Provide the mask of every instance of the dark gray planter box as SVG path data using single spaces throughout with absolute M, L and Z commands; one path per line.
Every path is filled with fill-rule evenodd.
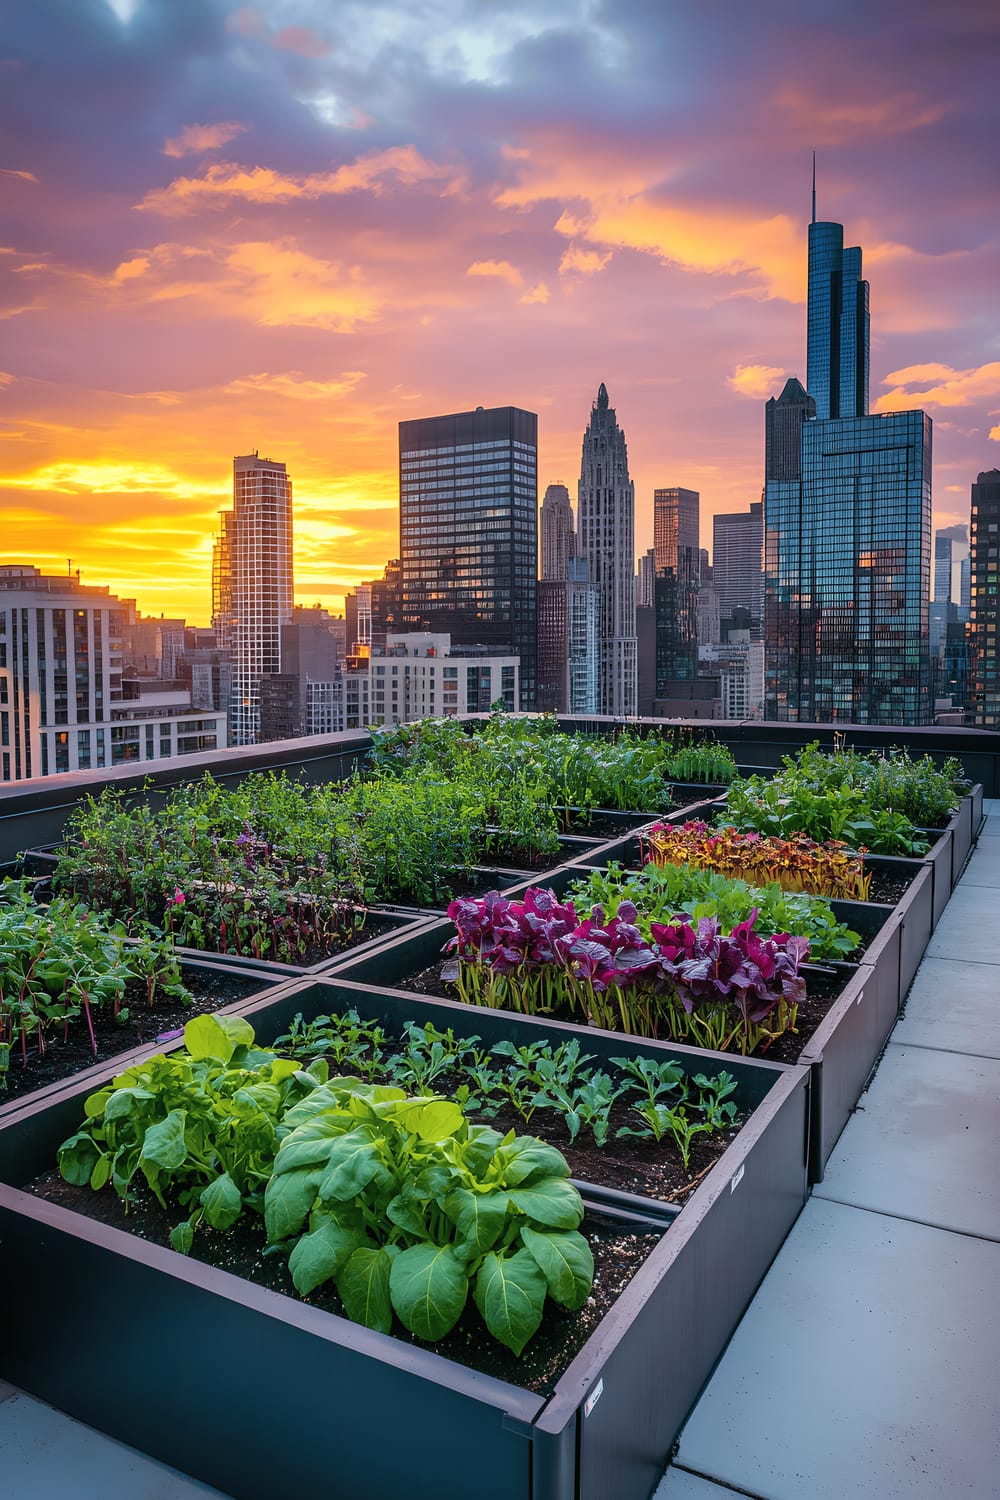
M 932 842 L 928 853 L 923 856 L 923 862 L 930 866 L 932 873 L 932 930 L 936 925 L 951 895 L 953 884 L 953 822 L 942 830 L 927 829 L 926 833 Z
M 976 834 L 973 792 L 963 799 L 950 822 L 953 839 L 952 854 L 952 889 L 957 884 L 970 852 Z
M 909 878 L 909 883 L 896 907 L 896 911 L 901 923 L 900 954 L 899 1005 L 905 999 L 930 938 L 934 926 L 933 909 L 933 869 L 930 864 L 878 855 L 869 861 L 874 866 L 879 866 L 891 872 L 899 872 Z
M 800 1057 L 800 1064 L 809 1065 L 813 1073 L 809 1167 L 811 1184 L 822 1182 L 826 1163 L 861 1094 L 886 1041 L 883 1009 L 880 1003 L 880 976 L 874 968 L 864 964 L 859 967 L 848 986 L 835 1002 L 806 1045 Z
M 82 1116 L 83 1087 L 20 1111 L 0 1132 L 0 1233 L 7 1284 L 15 1287 L 0 1374 L 72 1415 L 243 1500 L 316 1494 L 378 1500 L 547 1500 L 648 1500 L 683 1421 L 805 1200 L 809 1070 L 726 1058 L 748 1096 L 760 1100 L 749 1121 L 682 1210 L 672 1216 L 658 1245 L 546 1398 L 211 1268 L 22 1192 L 17 1187 L 45 1168 Z M 298 1010 L 317 1013 L 349 1003 L 379 1015 L 398 1002 L 392 997 L 323 980 L 283 987 L 275 1005 L 243 1007 L 263 1040 Z M 442 1024 L 474 1024 L 476 1034 L 545 1034 L 543 1022 L 425 1001 L 420 1014 L 442 1016 Z M 691 1067 L 704 1067 L 703 1052 L 587 1033 L 588 1051 L 691 1054 Z M 596 1192 L 591 1201 L 645 1217 L 649 1200 Z M 392 1441 L 380 1440 L 378 1413 L 389 1413 Z M 94 1371 L 114 1366 L 115 1380 L 94 1379 Z M 282 1442 L 261 1442 L 261 1432 L 286 1434 Z
M 978 839 L 984 819 L 984 787 L 982 783 L 977 783 L 972 789 L 970 795 L 972 806 L 972 833 L 973 841 Z

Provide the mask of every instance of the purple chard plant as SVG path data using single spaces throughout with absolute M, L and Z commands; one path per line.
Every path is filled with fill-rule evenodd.
M 691 921 L 682 914 L 671 924 L 651 924 L 651 940 L 645 939 L 636 923 L 636 907 L 626 900 L 611 921 L 599 905 L 582 921 L 570 901 L 561 905 L 552 891 L 538 888 L 527 891 L 523 901 L 509 901 L 493 891 L 483 898 L 454 901 L 447 910 L 458 931 L 445 950 L 450 956 L 442 976 L 467 1003 L 528 1013 L 569 1015 L 603 1028 L 746 1054 L 767 1048 L 776 1037 L 795 1029 L 797 1009 L 807 990 L 799 967 L 808 956 L 809 940 L 785 933 L 766 938 L 755 931 L 756 909 L 727 936 L 715 917 Z

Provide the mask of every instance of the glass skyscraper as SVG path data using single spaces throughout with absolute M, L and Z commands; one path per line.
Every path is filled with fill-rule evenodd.
M 861 277 L 861 249 L 844 249 L 842 226 L 812 222 L 809 232 L 808 342 L 808 395 L 794 379 L 767 409 L 764 506 L 765 622 L 766 668 L 764 717 L 792 721 L 916 725 L 931 722 L 933 711 L 929 649 L 931 541 L 931 421 L 922 411 L 868 415 L 869 330 L 868 287 Z
M 537 490 L 537 415 L 512 407 L 472 411 L 400 422 L 400 553 L 403 631 L 449 632 L 455 646 L 481 645 L 518 654 L 520 661 L 520 708 L 534 708 L 536 668 Z

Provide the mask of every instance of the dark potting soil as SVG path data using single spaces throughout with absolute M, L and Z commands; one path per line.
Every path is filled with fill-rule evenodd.
M 812 973 L 807 976 L 807 999 L 798 1006 L 795 1031 L 785 1033 L 767 1045 L 759 1048 L 751 1055 L 774 1062 L 794 1063 L 844 987 L 847 979 Z M 443 961 L 393 981 L 393 988 L 437 998 L 457 999 L 454 987 L 441 979 Z M 551 1019 L 579 1022 L 579 1018 L 571 1014 L 561 1015 L 553 1013 Z M 683 1045 L 698 1045 L 687 1040 Z
M 259 979 L 237 974 L 184 968 L 182 977 L 194 1000 L 187 1005 L 157 990 L 151 1007 L 147 1004 L 145 984 L 129 985 L 122 1003 L 129 1013 L 126 1019 L 115 1021 L 109 1009 L 94 1009 L 92 1015 L 96 1052 L 83 1015 L 72 1021 L 65 1040 L 61 1028 L 46 1037 L 44 1053 L 39 1054 L 36 1038 L 28 1038 L 26 1064 L 17 1043 L 11 1051 L 5 1087 L 0 1083 L 0 1106 L 140 1046 L 156 1041 L 164 1033 L 180 1030 L 194 1015 L 210 1012 L 248 997 L 272 982 L 262 971 Z
M 913 876 L 909 874 L 898 873 L 873 867 L 871 871 L 872 877 L 868 899 L 872 902 L 894 906 L 902 899 L 912 882 Z
M 610 1216 L 589 1210 L 581 1226 L 594 1254 L 595 1274 L 591 1296 L 578 1312 L 566 1312 L 548 1299 L 540 1327 L 519 1359 L 488 1335 L 470 1296 L 465 1311 L 452 1332 L 436 1344 L 426 1344 L 395 1323 L 394 1336 L 499 1379 L 546 1396 L 665 1233 L 661 1226 L 625 1225 Z M 330 1283 L 302 1299 L 295 1291 L 284 1256 L 266 1255 L 262 1222 L 249 1211 L 242 1219 L 228 1231 L 213 1231 L 202 1224 L 197 1231 L 190 1257 L 336 1315 L 344 1316 L 339 1297 Z M 65 1183 L 55 1169 L 27 1184 L 27 1190 L 47 1200 L 148 1241 L 168 1247 L 170 1229 L 187 1216 L 180 1210 L 165 1211 L 145 1186 L 136 1189 L 128 1212 L 110 1186 L 96 1192 Z

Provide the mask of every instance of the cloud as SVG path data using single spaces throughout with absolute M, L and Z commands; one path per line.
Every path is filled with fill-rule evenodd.
M 365 286 L 361 272 L 357 268 L 345 269 L 339 262 L 328 262 L 299 249 L 294 240 L 250 242 L 240 245 L 226 257 L 227 267 L 235 273 L 237 282 L 245 282 L 254 301 L 253 312 L 261 326 L 315 326 L 338 332 L 351 332 L 360 324 L 376 317 L 381 307 L 380 298 Z
M 259 394 L 276 395 L 294 400 L 305 401 L 331 400 L 352 393 L 365 378 L 365 371 L 345 371 L 339 378 L 331 380 L 320 380 L 308 379 L 299 370 L 278 374 L 260 373 L 238 378 L 228 383 L 224 388 L 225 394 L 242 395 Z
M 33 173 L 26 170 L 6 168 L 0 168 L 0 175 L 12 177 L 33 183 L 38 183 L 38 177 Z
M 329 55 L 332 49 L 330 45 L 310 29 L 299 26 L 289 26 L 275 33 L 272 40 L 275 47 L 281 50 L 289 51 L 305 57 L 318 58 Z
M 163 154 L 173 158 L 179 158 L 185 155 L 200 153 L 218 148 L 226 144 L 248 128 L 244 125 L 236 122 L 220 122 L 215 124 L 200 124 L 196 123 L 186 126 L 175 136 L 168 139 L 163 146 Z
M 610 251 L 602 255 L 598 251 L 584 249 L 572 243 L 564 252 L 559 265 L 559 274 L 576 273 L 588 275 L 596 274 L 604 269 L 611 260 L 614 252 Z
M 762 400 L 773 394 L 775 389 L 785 378 L 785 371 L 780 367 L 756 364 L 752 365 L 737 365 L 733 374 L 725 379 L 731 389 L 744 396 Z
M 550 291 L 547 284 L 543 281 L 536 284 L 531 290 L 527 292 L 519 299 L 522 304 L 544 304 L 550 300 Z
M 411 144 L 369 153 L 328 173 L 315 173 L 298 177 L 260 166 L 249 168 L 226 162 L 214 163 L 199 177 L 179 177 L 163 188 L 150 191 L 136 206 L 139 210 L 171 215 L 191 213 L 204 204 L 226 207 L 239 201 L 261 204 L 282 204 L 365 190 L 381 196 L 390 182 L 408 188 L 430 184 L 446 195 L 459 191 L 466 181 L 464 169 L 427 159 Z
M 12 488 L 53 492 L 99 494 L 143 493 L 156 492 L 188 498 L 196 494 L 215 494 L 214 487 L 198 485 L 166 466 L 139 460 L 108 459 L 93 461 L 57 461 L 23 473 L 4 476 L 4 484 Z
M 469 276 L 492 277 L 499 278 L 516 287 L 523 285 L 523 277 L 521 272 L 508 261 L 486 260 L 473 262 L 467 269 L 465 274 Z
M 877 413 L 934 405 L 945 407 L 967 406 L 1000 394 L 1000 360 L 970 369 L 958 370 L 948 365 L 935 363 L 913 365 L 892 372 L 881 382 L 893 388 L 879 397 L 874 408 Z
M 851 99 L 838 98 L 827 102 L 817 98 L 813 88 L 808 91 L 789 86 L 780 91 L 775 100 L 777 107 L 787 112 L 789 128 L 804 135 L 817 146 L 840 144 L 857 137 L 867 142 L 875 135 L 882 137 L 907 133 L 933 125 L 948 113 L 949 106 L 944 103 L 930 103 L 918 93 L 911 91 L 892 93 L 887 90 L 874 97 Z
M 996 425 L 989 432 L 988 436 L 990 440 L 1000 442 L 1000 424 Z

